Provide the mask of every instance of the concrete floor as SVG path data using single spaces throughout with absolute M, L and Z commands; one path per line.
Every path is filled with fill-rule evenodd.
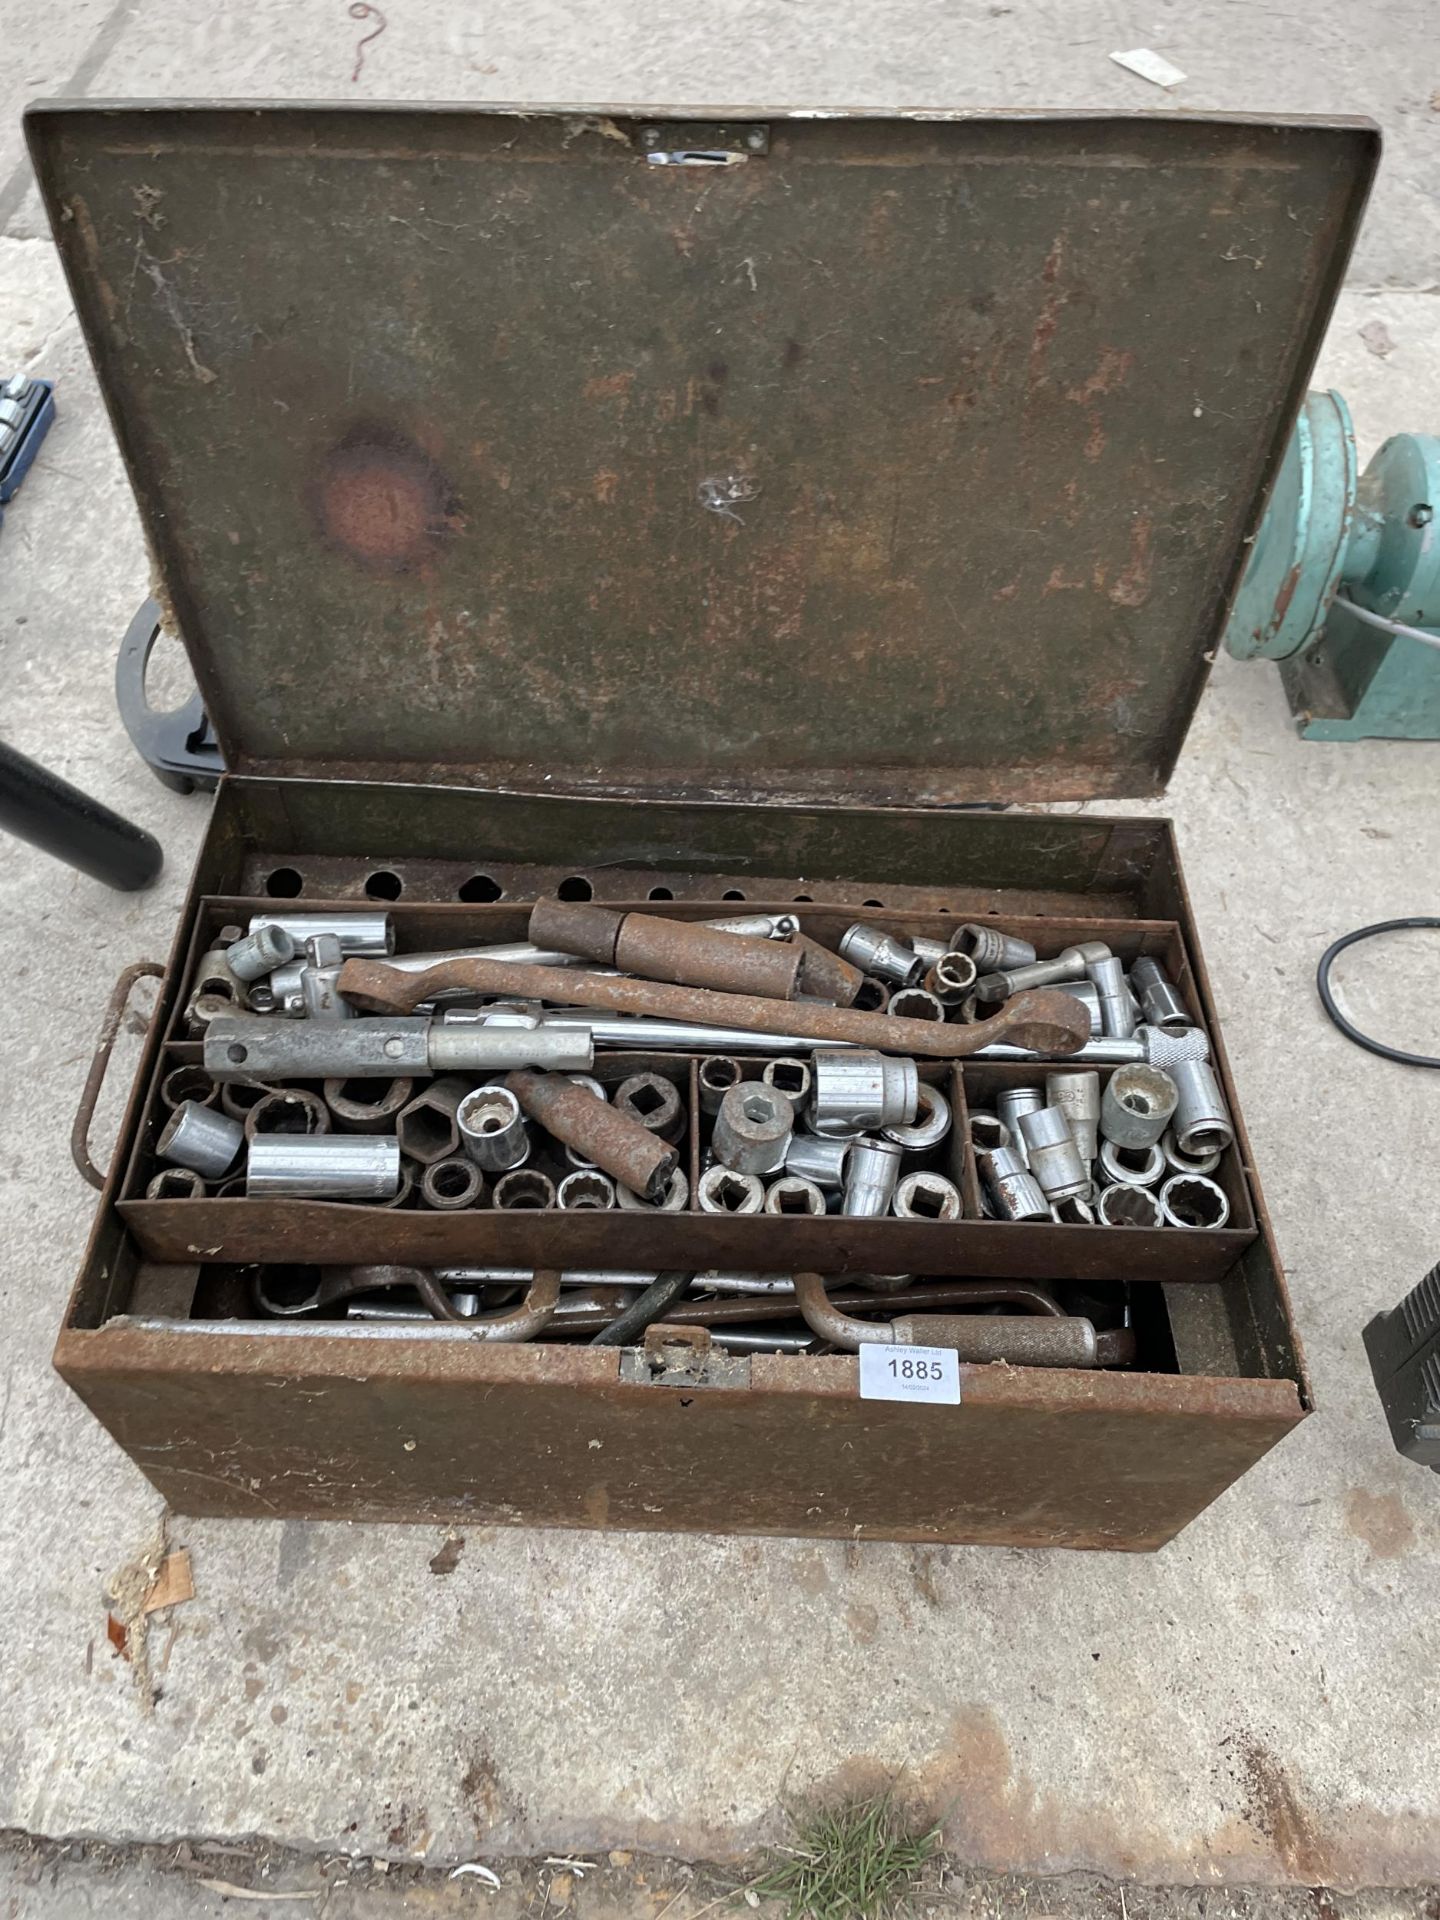
M 91 1193 L 70 1173 L 65 1140 L 105 991 L 121 964 L 165 950 L 205 806 L 163 792 L 130 752 L 110 698 L 115 644 L 147 581 L 128 493 L 22 160 L 14 108 L 30 93 L 1166 106 L 1165 96 L 1110 65 L 1109 50 L 1148 43 L 1187 69 L 1179 106 L 1368 111 L 1385 124 L 1390 155 L 1319 377 L 1349 395 L 1368 449 L 1392 428 L 1432 426 L 1440 375 L 1440 215 L 1429 6 L 1316 0 L 1300 14 L 1212 0 L 998 5 L 734 0 L 719 8 L 514 4 L 496 16 L 446 0 L 389 14 L 352 83 L 360 24 L 340 5 L 258 0 L 243 8 L 9 0 L 0 131 L 0 363 L 57 377 L 62 417 L 0 537 L 0 624 L 7 737 L 158 832 L 170 861 L 153 895 L 121 899 L 16 846 L 0 869 L 7 1072 L 1 1085 L 0 1642 L 0 1827 L 119 1840 L 245 1835 L 417 1861 L 634 1844 L 680 1854 L 731 1851 L 780 1832 L 782 1801 L 897 1774 L 940 1811 L 954 1852 L 990 1870 L 1087 1868 L 1144 1879 L 1402 1884 L 1440 1875 L 1440 1726 L 1433 1712 L 1440 1491 L 1389 1451 L 1358 1333 L 1436 1258 L 1426 1196 L 1440 1171 L 1434 1084 L 1347 1047 L 1320 1019 L 1309 982 L 1320 946 L 1344 927 L 1434 906 L 1437 747 L 1304 747 L 1293 737 L 1273 669 L 1220 662 L 1169 797 L 1323 1412 L 1154 1559 L 472 1530 L 443 1578 L 431 1530 L 181 1522 L 198 1589 L 158 1647 L 163 1698 L 148 1719 L 105 1641 L 101 1586 L 154 1525 L 155 1495 L 48 1370 L 49 1350 L 91 1213 Z M 1403 1029 L 1399 1002 L 1434 1007 L 1434 953 L 1420 945 L 1349 981 L 1358 1014 L 1433 1049 L 1434 1025 Z M 1379 359 L 1358 334 L 1381 317 L 1396 344 Z

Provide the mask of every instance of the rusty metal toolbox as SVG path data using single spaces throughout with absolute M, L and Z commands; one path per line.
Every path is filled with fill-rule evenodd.
M 936 1220 L 394 1212 L 315 1202 L 145 1198 L 160 1073 L 186 1060 L 183 985 L 217 926 L 277 901 L 390 907 L 406 950 L 521 938 L 537 895 L 637 903 L 689 918 L 765 905 L 831 940 L 856 913 L 915 934 L 989 917 L 1054 954 L 1083 928 L 1169 962 L 1234 1095 L 1171 831 L 1166 821 L 1002 810 L 1013 804 L 1156 793 L 1172 769 L 1339 286 L 1379 150 L 1369 123 L 1099 115 L 912 116 L 53 102 L 30 110 L 31 154 L 173 616 L 228 762 L 54 1363 L 165 1497 L 183 1513 L 486 1522 L 1155 1549 L 1304 1418 L 1309 1394 L 1278 1259 L 1238 1112 L 1229 1227 L 1213 1234 Z M 237 1263 L 357 1259 L 606 1267 L 710 1266 L 1131 1283 L 1140 1357 L 1127 1371 L 964 1366 L 958 1407 L 862 1399 L 854 1354 L 652 1355 L 583 1345 L 359 1338 L 290 1321 L 287 1337 L 195 1324 L 197 1290 Z M 1024 1069 L 969 1061 L 951 1071 L 958 1109 Z M 692 1096 L 693 1055 L 656 1060 Z

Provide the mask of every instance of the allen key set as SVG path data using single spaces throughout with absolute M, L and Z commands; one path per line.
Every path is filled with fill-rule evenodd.
M 1307 1415 L 1310 1388 L 1170 826 L 1130 807 L 1171 777 L 1340 285 L 1377 152 L 1364 123 L 1157 115 L 685 115 L 647 111 L 75 103 L 30 110 L 33 166 L 153 554 L 157 597 L 186 649 L 225 764 L 170 957 L 121 975 L 75 1120 L 73 1155 L 102 1200 L 54 1354 L 60 1372 L 178 1512 L 711 1531 L 1150 1550 L 1170 1538 Z M 103 1173 L 88 1138 L 130 992 L 159 979 L 129 1105 Z M 138 204 L 163 210 L 165 286 L 133 274 Z M 474 274 L 448 274 L 429 228 L 463 233 Z M 693 154 L 725 157 L 694 194 Z M 1116 797 L 1124 814 L 1047 810 Z

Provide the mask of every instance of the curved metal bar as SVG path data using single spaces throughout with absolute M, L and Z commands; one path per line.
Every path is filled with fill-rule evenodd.
M 124 969 L 118 978 L 105 1011 L 97 1044 L 77 1108 L 70 1141 L 72 1159 L 78 1171 L 96 1190 L 103 1189 L 106 1177 L 94 1164 L 89 1151 L 89 1132 L 123 1015 L 133 988 L 144 977 L 163 978 L 164 968 L 153 961 L 139 961 Z
M 1032 1304 L 1037 1295 L 1051 1303 L 1038 1315 L 992 1317 L 974 1314 L 916 1314 L 887 1322 L 856 1319 L 829 1299 L 823 1277 L 814 1273 L 795 1274 L 796 1303 L 805 1322 L 818 1337 L 850 1352 L 865 1344 L 928 1345 L 948 1347 L 965 1359 L 981 1362 L 1009 1359 L 1013 1364 L 1094 1367 L 1097 1355 L 1095 1328 L 1090 1321 L 1066 1316 L 1043 1290 L 1026 1284 L 973 1282 L 965 1303 L 975 1306 L 998 1304 Z

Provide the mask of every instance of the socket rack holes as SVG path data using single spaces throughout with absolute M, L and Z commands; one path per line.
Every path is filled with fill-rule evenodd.
M 1060 1062 L 992 1061 L 968 1061 L 960 1067 L 971 1112 L 994 1112 L 997 1094 L 1006 1087 L 1037 1086 L 1044 1090 L 1047 1072 L 1064 1070 Z M 1222 1153 L 1219 1165 L 1209 1177 L 1219 1185 L 1229 1204 L 1229 1216 L 1221 1232 L 1253 1238 L 1258 1231 L 1257 1215 L 1252 1196 L 1253 1173 L 1242 1151 L 1238 1125 L 1235 1142 Z M 1101 1095 L 1112 1076 L 1120 1070 L 1117 1066 L 1097 1065 L 1092 1070 L 1098 1075 Z M 1057 1232 L 1074 1233 L 1074 1225 L 1055 1228 Z M 1231 1103 L 1232 1120 L 1235 1108 Z

